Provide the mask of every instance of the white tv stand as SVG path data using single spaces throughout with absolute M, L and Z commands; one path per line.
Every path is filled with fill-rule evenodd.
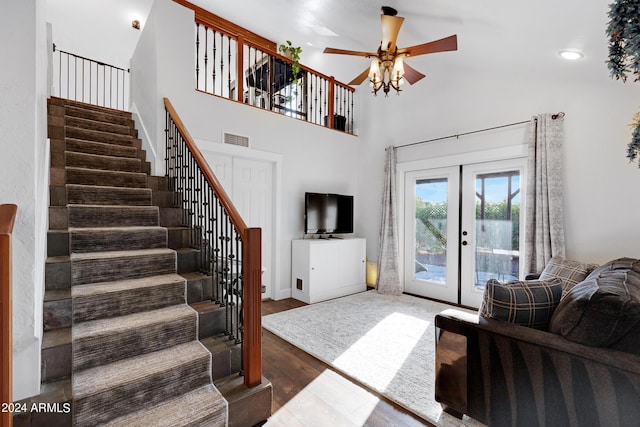
M 292 241 L 292 297 L 307 303 L 313 303 L 343 296 L 359 292 L 366 291 L 366 239 L 361 238 L 301 239 Z

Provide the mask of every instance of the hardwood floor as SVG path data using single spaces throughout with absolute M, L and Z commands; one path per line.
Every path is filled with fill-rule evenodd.
M 409 427 L 431 425 L 425 421 L 409 413 L 380 395 L 363 387 L 335 371 L 331 367 L 271 333 L 263 329 L 263 375 L 270 380 L 273 386 L 273 398 L 272 415 L 265 426 L 331 426 L 390 426 Z M 263 301 L 261 314 L 266 315 L 306 305 L 294 299 L 287 299 L 278 301 Z

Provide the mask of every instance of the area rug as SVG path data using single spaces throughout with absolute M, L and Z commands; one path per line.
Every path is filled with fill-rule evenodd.
M 452 307 L 447 305 L 407 295 L 391 296 L 370 291 L 269 315 L 263 317 L 263 327 L 292 344 L 426 420 L 440 426 L 482 426 L 477 422 L 467 418 L 459 420 L 442 411 L 440 405 L 434 399 L 435 338 L 434 317 L 439 312 Z

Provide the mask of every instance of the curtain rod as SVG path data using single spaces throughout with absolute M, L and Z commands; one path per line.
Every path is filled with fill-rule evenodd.
M 453 138 L 457 139 L 461 136 L 463 136 L 499 129 L 528 123 L 532 120 L 526 120 L 524 121 L 516 122 L 508 124 L 487 128 L 473 131 L 436 138 L 423 141 L 406 144 L 392 147 L 394 150 L 399 148 L 403 148 L 416 145 L 438 141 Z M 550 117 L 554 120 L 558 118 L 562 118 L 566 115 L 563 111 L 558 113 L 554 114 Z M 533 119 L 537 122 L 537 118 Z

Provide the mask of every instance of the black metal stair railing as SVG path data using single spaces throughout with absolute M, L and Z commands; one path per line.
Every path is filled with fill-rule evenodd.
M 124 110 L 128 108 L 129 70 L 61 50 L 57 49 L 54 43 L 53 48 L 54 95 L 67 99 L 119 110 Z
M 213 285 L 212 301 L 225 308 L 225 334 L 237 343 L 241 343 L 243 316 L 242 310 L 243 288 L 242 264 L 243 242 L 212 186 L 208 183 L 202 170 L 170 114 L 166 112 L 166 133 L 165 174 L 169 179 L 169 189 L 175 193 L 174 206 L 182 208 L 184 225 L 190 228 L 190 246 L 199 251 L 199 261 L 201 273 L 212 276 Z

